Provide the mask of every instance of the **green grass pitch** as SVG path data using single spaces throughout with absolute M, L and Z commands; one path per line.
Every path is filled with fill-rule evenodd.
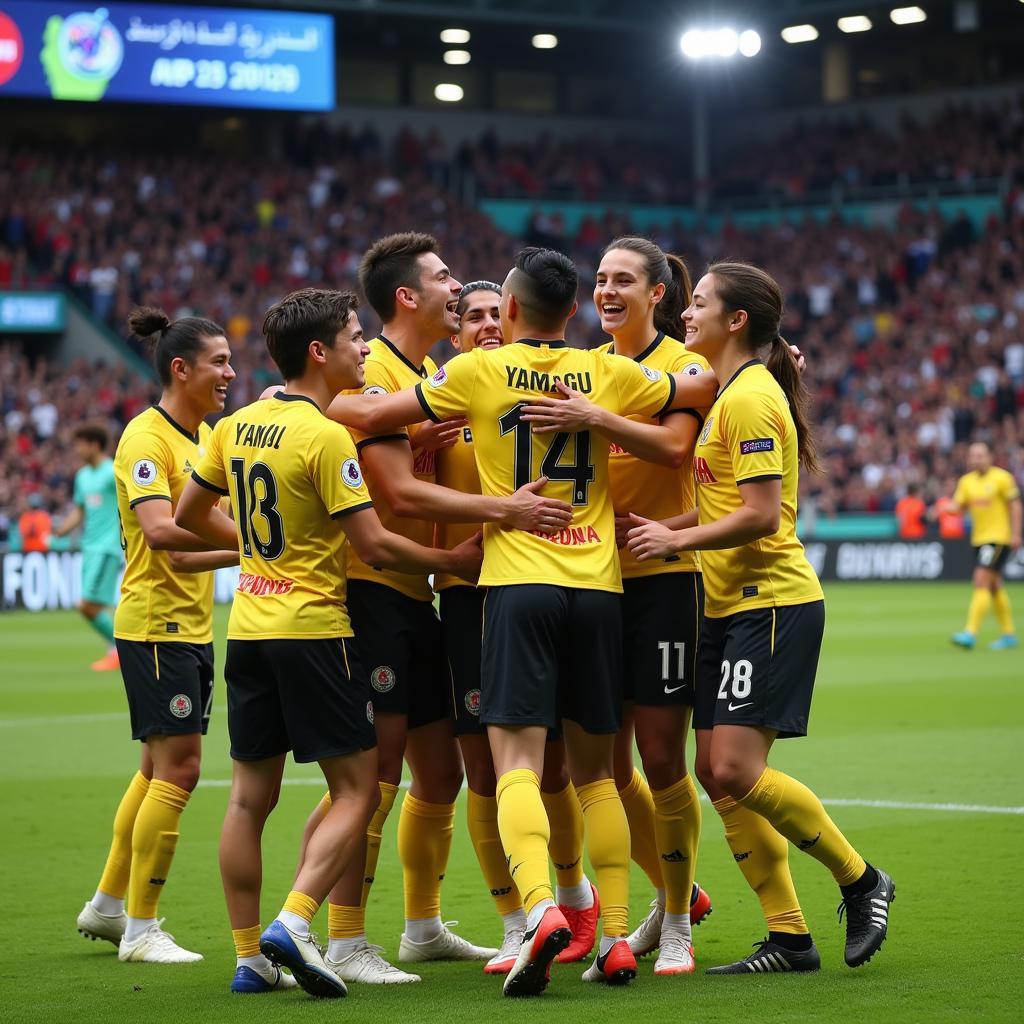
M 217 837 L 230 775 L 221 681 L 204 756 L 204 777 L 183 818 L 181 843 L 161 908 L 168 930 L 207 959 L 195 966 L 121 965 L 110 944 L 85 942 L 75 931 L 75 916 L 94 888 L 106 853 L 111 816 L 138 757 L 128 733 L 120 678 L 90 673 L 88 663 L 101 652 L 93 633 L 72 613 L 0 615 L 0 764 L 3 782 L 1 1019 L 5 1021 L 249 1022 L 272 1019 L 476 1022 L 489 1019 L 618 1021 L 642 1014 L 651 1021 L 1019 1021 L 1024 994 L 1024 651 L 962 653 L 948 645 L 948 634 L 960 626 L 968 594 L 966 585 L 914 584 L 830 586 L 826 639 L 809 739 L 778 744 L 774 764 L 802 779 L 829 801 L 836 820 L 863 853 L 894 875 L 898 890 L 888 942 L 870 964 L 854 972 L 843 966 L 837 891 L 823 867 L 794 850 L 791 859 L 803 906 L 824 960 L 815 976 L 653 978 L 650 958 L 642 962 L 637 983 L 621 991 L 583 984 L 579 964 L 556 968 L 549 991 L 542 999 L 515 1004 L 500 1000 L 500 981 L 483 975 L 478 965 L 426 964 L 421 985 L 386 988 L 352 986 L 348 1000 L 315 1002 L 300 992 L 233 998 L 228 991 L 234 961 L 217 870 Z M 718 819 L 706 804 L 698 879 L 713 894 L 714 914 L 696 933 L 698 969 L 744 955 L 765 932 L 758 906 L 732 861 Z M 288 785 L 265 836 L 264 914 L 275 914 L 292 878 L 301 823 L 320 794 L 313 769 L 288 766 Z M 498 944 L 501 927 L 480 880 L 460 811 L 444 895 L 444 913 L 471 939 Z M 395 956 L 402 925 L 401 886 L 394 841 L 397 810 L 391 815 L 369 914 L 369 936 Z M 631 921 L 639 921 L 650 897 L 645 878 L 634 868 Z M 1012 597 L 1024 619 L 1024 590 L 1016 586 Z M 218 610 L 217 628 L 223 638 L 225 610 Z

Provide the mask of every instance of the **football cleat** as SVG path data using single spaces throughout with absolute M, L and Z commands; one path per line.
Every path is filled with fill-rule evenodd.
M 845 897 L 839 905 L 838 911 L 840 922 L 846 916 L 845 960 L 848 966 L 856 967 L 868 962 L 881 946 L 887 935 L 889 904 L 895 900 L 895 886 L 891 877 L 880 869 L 876 869 L 878 880 L 874 889 L 864 894 Z
M 1005 634 L 993 641 L 988 645 L 988 649 L 994 651 L 1011 649 L 1015 649 L 1019 647 L 1019 641 L 1017 635 L 1012 634 Z
M 231 992 L 238 994 L 258 994 L 289 989 L 297 986 L 297 982 L 294 977 L 281 971 L 276 965 L 270 964 L 271 977 L 267 978 L 264 974 L 246 965 L 237 966 L 231 985 Z
M 558 906 L 550 906 L 545 911 L 536 927 L 527 930 L 517 957 L 506 977 L 503 987 L 503 994 L 508 997 L 520 997 L 539 996 L 545 989 L 550 979 L 550 965 L 557 955 L 571 943 L 572 935 L 564 916 Z
M 438 934 L 430 939 L 420 942 L 413 941 L 404 932 L 401 937 L 398 958 L 400 962 L 447 961 L 487 961 L 499 952 L 497 948 L 477 946 L 451 932 L 448 926 L 458 924 L 457 920 L 445 923 Z
M 596 889 L 591 882 L 591 889 L 593 896 L 593 903 L 591 907 L 583 910 L 562 905 L 558 905 L 572 932 L 572 940 L 568 947 L 556 957 L 556 962 L 561 963 L 577 962 L 588 956 L 593 949 L 597 939 L 597 926 L 600 914 L 600 900 Z
M 674 931 L 663 929 L 659 954 L 654 969 L 654 975 L 663 976 L 694 973 L 695 968 L 694 948 L 691 943 Z
M 766 973 L 811 972 L 820 970 L 820 956 L 812 941 L 810 949 L 800 952 L 787 949 L 767 939 L 754 943 L 755 951 L 744 959 L 736 962 L 707 969 L 706 973 L 716 975 Z
M 348 994 L 345 984 L 325 963 L 320 950 L 311 937 L 304 938 L 295 934 L 280 921 L 275 919 L 260 936 L 260 950 L 274 965 L 287 967 L 303 990 L 316 998 L 340 998 Z
M 690 921 L 692 926 L 698 926 L 714 911 L 709 894 L 694 882 L 691 894 L 690 905 Z
M 99 913 L 90 901 L 87 901 L 79 915 L 76 923 L 78 932 L 83 936 L 92 940 L 102 939 L 119 946 L 125 930 L 127 918 L 124 913 L 114 916 L 110 916 Z
M 199 962 L 203 960 L 202 954 L 189 951 L 177 945 L 172 936 L 161 929 L 164 918 L 160 919 L 134 940 L 130 941 L 123 937 L 120 939 L 118 957 L 121 962 L 170 963 L 188 963 Z
M 591 965 L 582 975 L 583 981 L 596 982 L 604 982 L 610 985 L 624 985 L 636 978 L 637 968 L 635 957 L 628 944 L 627 940 L 624 938 L 616 941 L 604 956 L 599 954 Z
M 650 904 L 651 909 L 646 917 L 627 939 L 630 947 L 636 957 L 642 957 L 652 952 L 659 947 L 665 910 L 655 898 Z M 690 908 L 690 917 L 691 925 L 700 925 L 713 911 L 711 900 L 706 891 L 695 883 L 691 891 Z
M 509 973 L 515 963 L 524 938 L 524 929 L 514 929 L 505 934 L 502 945 L 497 954 L 487 961 L 483 969 L 485 974 L 500 975 L 505 975 Z
M 337 962 L 327 956 L 323 957 L 326 965 L 344 981 L 368 984 L 403 984 L 421 982 L 421 976 L 400 970 L 382 957 L 383 946 L 365 944 Z
M 969 650 L 973 649 L 975 645 L 975 635 L 967 631 L 962 631 L 952 635 L 951 642 L 957 646 Z
M 119 656 L 115 648 L 101 658 L 91 664 L 91 670 L 97 672 L 118 670 L 120 666 Z

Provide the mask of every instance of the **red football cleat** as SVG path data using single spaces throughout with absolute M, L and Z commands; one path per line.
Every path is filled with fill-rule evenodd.
M 551 906 L 546 910 L 537 926 L 526 932 L 516 961 L 506 977 L 503 987 L 503 995 L 510 997 L 524 997 L 541 995 L 550 980 L 550 965 L 557 955 L 568 946 L 572 939 L 572 934 L 564 916 L 557 906 Z
M 636 960 L 625 938 L 621 938 L 613 945 L 604 956 L 598 955 L 591 966 L 582 975 L 583 981 L 602 982 L 611 985 L 625 985 L 636 977 L 637 971 Z
M 698 884 L 694 883 L 690 903 L 690 919 L 691 925 L 700 925 L 712 912 L 713 908 L 710 896 Z
M 582 910 L 560 905 L 559 906 L 573 934 L 572 942 L 556 957 L 556 962 L 561 963 L 577 962 L 588 956 L 595 946 L 598 920 L 600 915 L 600 900 L 596 889 L 591 882 L 591 888 L 593 895 L 593 904 L 591 908 Z

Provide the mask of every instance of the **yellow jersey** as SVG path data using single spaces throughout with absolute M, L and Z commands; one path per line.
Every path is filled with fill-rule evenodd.
M 427 356 L 422 367 L 415 366 L 382 334 L 368 343 L 370 352 L 365 361 L 365 382 L 362 390 L 345 392 L 349 394 L 382 394 L 391 393 L 410 387 L 427 378 L 437 370 L 436 364 Z M 408 574 L 386 569 L 376 569 L 363 563 L 350 548 L 348 558 L 348 577 L 384 584 L 416 600 L 431 601 L 434 597 L 426 574 Z M 430 521 L 399 517 L 394 514 L 375 483 L 371 474 L 367 474 L 367 485 L 381 521 L 386 529 L 428 547 L 432 545 L 435 524 Z M 415 448 L 415 438 L 420 426 L 414 425 L 409 428 L 378 435 L 366 435 L 353 430 L 357 451 L 361 453 L 372 444 L 391 441 L 407 442 Z M 431 483 L 435 482 L 435 451 L 414 450 L 414 474 L 417 478 Z
M 340 517 L 373 506 L 361 474 L 354 443 L 345 428 L 327 419 L 312 399 L 279 393 L 269 400 L 255 402 L 219 422 L 193 475 L 196 482 L 230 499 L 239 541 L 240 575 L 227 628 L 229 639 L 325 639 L 353 636 L 346 604 L 346 541 Z
M 559 379 L 615 413 L 656 415 L 669 406 L 675 391 L 674 380 L 665 373 L 618 356 L 568 348 L 564 342 L 519 341 L 496 350 L 477 350 L 457 356 L 415 389 L 426 414 L 438 421 L 464 414 L 469 420 L 483 495 L 506 495 L 541 475 L 549 478 L 544 494 L 572 503 L 573 523 L 551 536 L 484 524 L 484 558 L 480 586 L 533 583 L 622 592 L 608 479 L 608 439 L 590 432 L 533 434 L 530 423 L 521 420 L 521 408 L 535 399 L 559 394 L 554 384 Z
M 796 431 L 786 396 L 765 366 L 756 358 L 741 366 L 719 393 L 698 436 L 693 461 L 700 524 L 717 521 L 741 507 L 740 483 L 780 478 L 782 491 L 780 527 L 775 534 L 736 548 L 701 551 L 706 616 L 720 618 L 751 609 L 797 605 L 823 599 L 822 588 L 795 532 L 797 510 L 798 450 Z
M 968 509 L 971 519 L 971 544 L 976 547 L 986 544 L 1010 545 L 1012 532 L 1010 505 L 1013 500 L 1020 499 L 1020 491 L 1012 474 L 1000 467 L 992 466 L 983 474 L 973 470 L 960 478 L 953 499 L 960 507 Z
M 213 572 L 180 574 L 171 569 L 168 552 L 149 549 L 137 516 L 132 510 L 140 503 L 151 500 L 169 500 L 172 510 L 210 437 L 211 428 L 203 422 L 193 435 L 157 405 L 133 418 L 126 427 L 115 452 L 114 467 L 121 541 L 126 563 L 119 602 L 114 615 L 114 636 L 120 639 L 145 642 L 170 641 L 197 643 L 213 642 L 212 621 L 214 581 Z
M 609 479 L 614 511 L 621 515 L 633 513 L 652 520 L 664 520 L 696 507 L 691 457 L 678 470 L 644 461 L 612 441 L 609 448 Z M 659 333 L 650 346 L 634 358 L 636 362 L 657 370 L 695 374 L 708 370 L 710 366 L 703 357 L 687 351 L 682 343 Z M 699 555 L 695 552 L 682 552 L 669 558 L 640 561 L 625 547 L 619 550 L 623 578 L 645 577 L 670 572 L 700 572 Z M 627 416 L 630 420 L 650 424 L 658 423 L 655 417 L 634 414 Z M 692 415 L 702 424 L 704 415 L 698 410 L 686 409 Z M 598 350 L 614 355 L 614 343 Z
M 478 473 L 471 429 L 467 426 L 463 428 L 457 441 L 452 447 L 437 452 L 436 469 L 436 481 L 439 485 L 468 494 L 481 494 L 480 478 Z M 466 540 L 482 529 L 481 524 L 457 523 L 441 523 L 435 525 L 434 546 L 449 550 Z M 445 574 L 435 574 L 434 589 L 438 591 L 453 586 L 471 586 L 468 582 L 458 577 Z

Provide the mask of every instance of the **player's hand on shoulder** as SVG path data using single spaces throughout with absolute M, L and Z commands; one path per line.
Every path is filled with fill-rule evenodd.
M 543 496 L 539 492 L 548 482 L 548 478 L 543 476 L 522 486 L 508 498 L 509 510 L 502 522 L 505 527 L 552 534 L 570 525 L 572 518 L 572 507 L 564 501 Z
M 800 349 L 797 345 L 790 344 L 789 347 L 792 354 L 797 365 L 799 372 L 803 373 L 806 368 L 806 360 Z
M 633 525 L 627 535 L 627 545 L 632 554 L 640 561 L 659 558 L 665 558 L 675 554 L 682 549 L 680 543 L 682 531 L 674 531 L 659 523 L 630 513 L 630 519 Z
M 459 417 L 438 423 L 428 421 L 420 425 L 413 438 L 413 446 L 418 449 L 423 449 L 429 451 L 439 451 L 453 446 L 457 441 L 460 433 L 469 421 L 463 417 Z
M 455 563 L 451 570 L 452 574 L 475 585 L 479 578 L 483 558 L 482 539 L 482 532 L 477 531 L 473 536 L 451 549 L 450 553 L 453 557 Z
M 555 386 L 564 398 L 539 398 L 524 406 L 521 411 L 521 421 L 532 423 L 532 432 L 539 434 L 555 432 L 577 432 L 597 427 L 600 408 L 588 399 L 584 394 L 569 387 L 561 381 L 556 381 Z

